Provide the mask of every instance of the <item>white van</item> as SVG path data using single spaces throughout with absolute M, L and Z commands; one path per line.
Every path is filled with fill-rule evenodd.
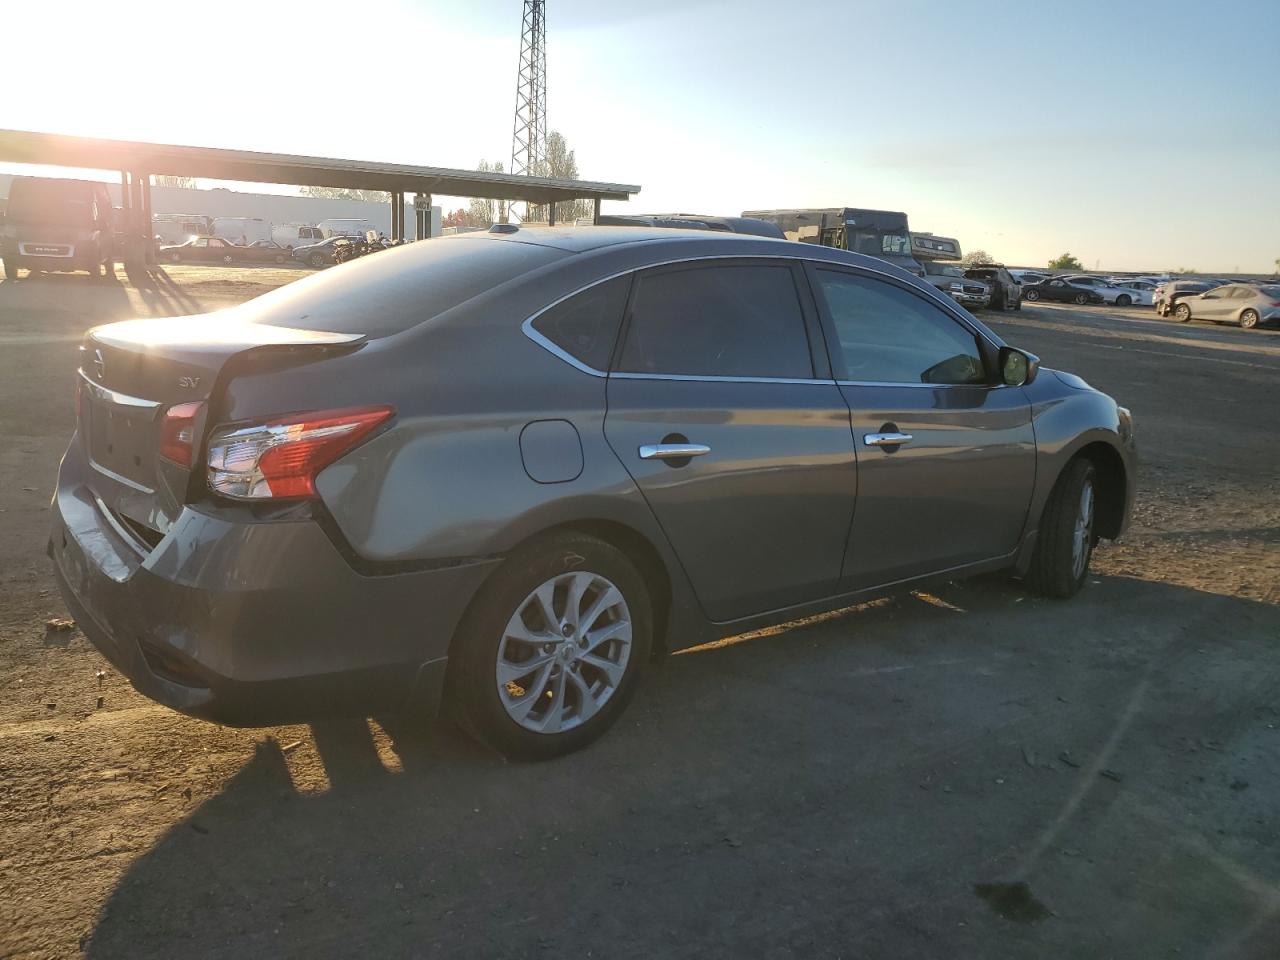
M 305 246 L 322 241 L 325 237 L 323 232 L 319 227 L 303 224 L 278 224 L 271 227 L 271 239 L 279 245 L 288 249 Z
M 261 218 L 221 217 L 213 219 L 212 235 L 229 241 L 234 244 L 245 246 L 261 240 L 271 239 L 272 225 Z
M 326 239 L 333 236 L 363 237 L 371 230 L 376 230 L 375 224 L 364 218 L 354 219 L 333 218 L 320 221 L 316 226 L 320 229 Z
M 155 214 L 152 221 L 152 237 L 158 237 L 163 244 L 181 244 L 192 238 L 209 235 L 211 227 L 210 218 L 192 214 Z

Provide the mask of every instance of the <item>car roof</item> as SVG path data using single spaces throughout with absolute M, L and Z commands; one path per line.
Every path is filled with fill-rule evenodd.
M 641 226 L 545 226 L 526 227 L 514 225 L 501 225 L 503 232 L 470 232 L 437 239 L 449 242 L 462 241 L 490 241 L 524 243 L 548 247 L 572 253 L 581 253 L 618 245 L 679 240 L 692 240 L 730 242 L 739 241 L 746 247 L 754 247 L 759 244 L 775 245 L 793 252 L 795 244 L 791 241 L 720 231 Z

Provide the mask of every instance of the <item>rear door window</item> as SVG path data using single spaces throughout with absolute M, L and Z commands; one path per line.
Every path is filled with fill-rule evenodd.
M 804 379 L 813 378 L 812 360 L 793 269 L 790 265 L 737 264 L 663 269 L 639 274 L 633 293 L 626 337 L 617 370 L 624 372 L 658 375 Z
M 595 371 L 607 371 L 631 284 L 631 275 L 627 274 L 595 285 L 570 297 L 546 310 L 532 322 L 533 328 L 558 349 L 583 365 Z

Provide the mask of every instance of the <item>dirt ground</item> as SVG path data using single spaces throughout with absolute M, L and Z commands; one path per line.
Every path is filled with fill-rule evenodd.
M 686 652 L 656 666 L 621 725 L 590 750 L 546 765 L 508 765 L 445 726 L 382 718 L 260 730 L 225 730 L 149 704 L 112 671 L 76 630 L 48 630 L 46 620 L 65 616 L 44 552 L 52 478 L 72 427 L 72 373 L 85 327 L 134 315 L 170 315 L 226 307 L 300 275 L 294 270 L 177 267 L 139 285 L 64 275 L 0 286 L 0 957 L 895 957 L 1275 957 L 1280 951 L 1280 403 L 1280 333 L 1161 322 L 1149 311 L 1041 306 L 989 319 L 1002 335 L 1115 395 L 1134 410 L 1143 464 L 1136 520 L 1123 544 L 1102 546 L 1085 593 L 1065 604 L 1035 599 L 1001 576 L 957 584 Z

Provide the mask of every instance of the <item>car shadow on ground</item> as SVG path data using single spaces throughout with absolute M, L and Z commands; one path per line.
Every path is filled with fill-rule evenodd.
M 105 904 L 86 948 L 89 957 L 354 956 L 659 956 L 1132 957 L 1185 955 L 1261 956 L 1280 939 L 1280 850 L 1275 833 L 1280 749 L 1280 607 L 1119 577 L 1096 577 L 1084 596 L 1066 604 L 1036 599 L 999 577 L 861 606 L 846 614 L 683 652 L 656 666 L 620 725 L 592 748 L 556 762 L 511 765 L 439 723 L 396 721 L 334 720 L 311 728 L 328 789 L 305 793 L 295 787 L 287 744 L 264 738 L 242 770 L 131 865 Z

